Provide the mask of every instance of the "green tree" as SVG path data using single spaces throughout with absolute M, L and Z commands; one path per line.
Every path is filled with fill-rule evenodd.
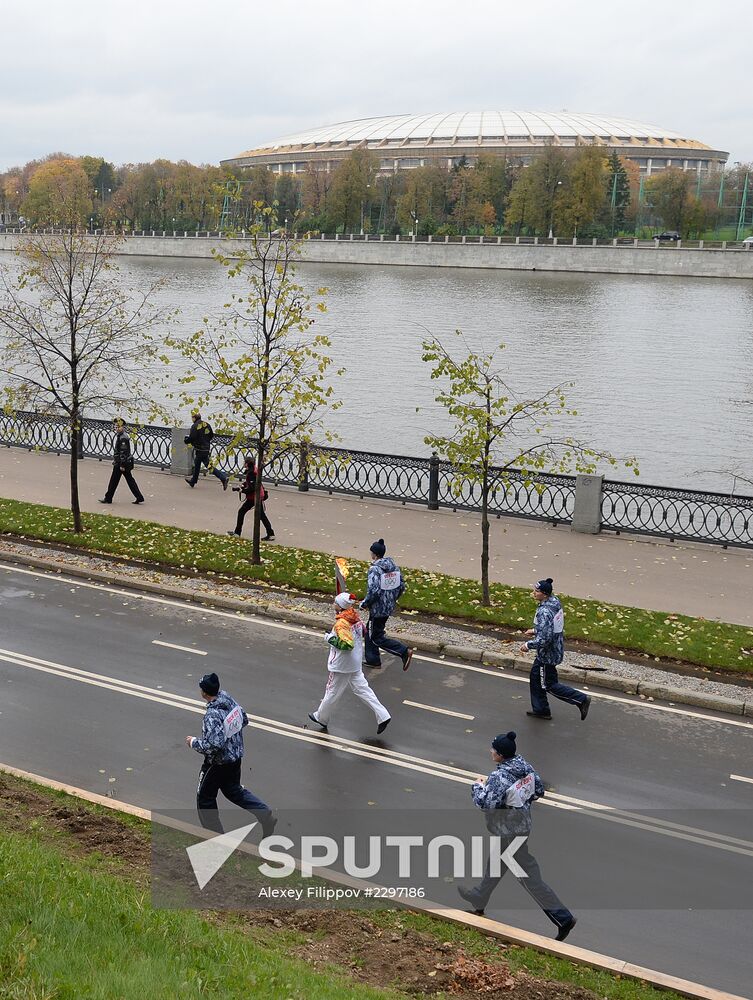
M 691 201 L 691 177 L 687 172 L 674 168 L 669 168 L 652 176 L 646 181 L 645 190 L 648 204 L 661 219 L 665 228 L 682 233 Z
M 511 188 L 505 215 L 505 226 L 518 235 L 525 229 L 533 226 L 534 206 L 533 179 L 530 167 L 524 167 L 519 173 Z
M 377 160 L 373 153 L 364 148 L 357 148 L 338 165 L 333 175 L 329 198 L 329 213 L 343 233 L 359 229 L 363 218 L 369 214 L 374 180 L 377 168 Z
M 423 440 L 450 461 L 455 476 L 454 487 L 469 481 L 479 488 L 481 503 L 481 565 L 482 605 L 490 606 L 489 573 L 489 504 L 495 495 L 511 487 L 514 471 L 521 473 L 526 484 L 531 485 L 537 472 L 594 472 L 598 460 L 614 465 L 619 461 L 607 452 L 596 450 L 571 437 L 557 435 L 553 424 L 578 415 L 567 403 L 568 384 L 560 384 L 529 397 L 520 395 L 510 388 L 499 364 L 497 352 L 477 352 L 471 349 L 457 330 L 457 336 L 463 339 L 463 349 L 457 358 L 436 338 L 424 340 L 422 360 L 432 365 L 431 379 L 442 381 L 445 386 L 435 398 L 447 411 L 454 424 L 449 434 L 430 434 Z M 628 459 L 623 463 L 637 472 L 636 460 Z
M 606 179 L 606 194 L 605 205 L 601 220 L 602 224 L 609 228 L 611 236 L 625 229 L 631 202 L 630 178 L 624 160 L 613 150 L 608 159 L 608 169 Z
M 207 410 L 210 405 L 217 408 L 217 418 L 231 435 L 228 452 L 248 449 L 250 440 L 255 451 L 257 469 L 252 556 L 252 563 L 260 563 L 260 492 L 264 469 L 276 457 L 309 442 L 313 431 L 321 426 L 324 413 L 340 407 L 326 378 L 333 360 L 324 352 L 331 346 L 327 337 L 312 334 L 313 310 L 325 311 L 324 289 L 319 289 L 315 303 L 295 280 L 295 265 L 302 247 L 285 233 L 272 240 L 266 235 L 273 208 L 258 203 L 253 210 L 263 220 L 251 230 L 249 246 L 232 259 L 216 253 L 215 257 L 238 286 L 220 319 L 212 323 L 205 321 L 203 328 L 187 339 L 168 337 L 165 342 L 190 362 L 190 373 L 181 378 L 181 404 Z
M 70 503 L 75 533 L 83 530 L 78 487 L 78 461 L 83 411 L 93 414 L 115 410 L 122 414 L 157 413 L 147 394 L 149 361 L 156 357 L 156 347 L 149 331 L 158 323 L 163 324 L 167 316 L 150 305 L 155 286 L 140 292 L 121 288 L 116 279 L 119 241 L 111 237 L 87 236 L 73 231 L 57 235 L 33 234 L 23 239 L 18 252 L 23 270 L 13 285 L 3 276 L 4 295 L 0 301 L 0 374 L 5 376 L 4 404 L 7 409 L 25 409 L 65 415 L 70 447 Z

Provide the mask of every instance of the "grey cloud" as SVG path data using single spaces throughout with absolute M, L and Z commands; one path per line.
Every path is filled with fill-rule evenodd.
M 448 0 L 383 1 L 378 7 L 332 0 L 307 5 L 297 0 L 237 5 L 223 14 L 196 2 L 132 0 L 127 6 L 74 0 L 62 5 L 35 0 L 3 13 L 4 58 L 0 67 L 0 168 L 62 147 L 75 153 L 96 151 L 117 162 L 146 160 L 161 156 L 211 162 L 304 127 L 388 113 L 500 108 L 602 112 L 656 123 L 731 152 L 731 160 L 753 160 L 749 42 L 753 20 L 749 0 L 730 0 L 718 14 L 726 26 L 722 46 L 710 30 L 708 7 L 679 0 L 637 0 L 619 10 L 599 0 L 565 4 L 551 0 L 516 5 L 480 0 L 462 6 Z

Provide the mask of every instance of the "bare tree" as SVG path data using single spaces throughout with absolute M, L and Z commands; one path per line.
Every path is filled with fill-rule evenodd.
M 82 414 L 120 413 L 134 416 L 157 412 L 147 394 L 146 377 L 149 359 L 158 352 L 150 332 L 157 321 L 167 318 L 151 304 L 156 285 L 138 293 L 119 286 L 115 258 L 120 240 L 102 235 L 88 236 L 73 230 L 52 235 L 35 233 L 24 237 L 17 252 L 21 267 L 15 282 L 3 273 L 0 306 L 0 376 L 4 376 L 2 390 L 6 410 L 28 409 L 65 416 L 69 431 L 70 453 L 70 503 L 75 533 L 83 531 L 78 484 L 78 461 L 82 431 Z

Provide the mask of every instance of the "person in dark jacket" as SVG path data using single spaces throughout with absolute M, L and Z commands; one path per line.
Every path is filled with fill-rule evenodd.
M 194 464 L 192 476 L 184 478 L 186 482 L 192 489 L 197 484 L 202 464 L 217 478 L 221 481 L 224 491 L 228 486 L 229 476 L 216 468 L 210 468 L 210 452 L 211 442 L 214 436 L 214 432 L 210 424 L 202 419 L 200 412 L 196 410 L 191 413 L 193 423 L 188 434 L 184 439 L 185 444 L 191 446 L 194 450 Z
M 408 670 L 414 652 L 402 643 L 385 635 L 386 624 L 389 617 L 394 613 L 397 602 L 406 589 L 400 569 L 391 558 L 385 556 L 386 547 L 383 539 L 379 539 L 370 546 L 371 565 L 368 571 L 366 595 L 359 607 L 369 610 L 369 618 L 365 641 L 365 662 L 368 666 L 381 667 L 380 648 L 392 653 L 401 659 L 404 670 Z
M 201 737 L 186 736 L 185 742 L 190 748 L 203 755 L 204 759 L 200 772 L 197 793 L 197 807 L 201 824 L 206 828 L 223 832 L 217 805 L 217 796 L 219 791 L 234 804 L 254 813 L 261 824 L 264 836 L 270 835 L 276 823 L 269 806 L 241 784 L 241 763 L 244 753 L 242 729 L 249 724 L 247 714 L 227 692 L 221 689 L 217 673 L 204 674 L 199 683 L 201 696 L 207 703 Z
M 124 421 L 120 418 L 115 418 L 113 426 L 116 435 L 114 446 L 113 469 L 105 496 L 99 502 L 105 504 L 111 504 L 121 477 L 125 478 L 126 482 L 134 497 L 133 503 L 138 505 L 144 502 L 144 498 L 132 474 L 134 466 L 130 439 L 125 427 Z
M 244 476 L 240 486 L 232 488 L 235 492 L 239 492 L 244 499 L 239 508 L 235 529 L 226 533 L 230 535 L 241 536 L 245 515 L 254 508 L 257 473 L 257 468 L 252 455 L 245 457 Z M 275 536 L 274 530 L 266 513 L 265 503 L 268 495 L 262 483 L 261 490 L 261 504 L 260 519 L 267 533 L 261 540 L 266 541 L 274 540 Z
M 490 752 L 496 768 L 487 778 L 479 778 L 472 786 L 471 793 L 474 804 L 484 811 L 487 829 L 493 836 L 500 837 L 501 854 L 511 847 L 516 838 L 526 838 L 513 850 L 512 857 L 522 873 L 514 875 L 558 929 L 556 939 L 563 942 L 578 921 L 542 879 L 537 860 L 528 850 L 527 841 L 531 831 L 531 804 L 545 794 L 543 782 L 533 767 L 517 752 L 515 731 L 496 736 L 492 741 Z M 506 864 L 501 866 L 499 875 L 491 875 L 491 864 L 487 862 L 486 871 L 480 884 L 474 887 L 458 887 L 459 895 L 470 904 L 477 915 L 482 915 L 494 890 L 508 870 Z
M 564 659 L 564 613 L 559 599 L 553 595 L 553 580 L 548 578 L 538 582 L 534 587 L 532 595 L 539 605 L 534 618 L 534 627 L 525 633 L 534 637 L 521 645 L 520 651 L 524 653 L 534 649 L 536 654 L 530 675 L 530 693 L 532 708 L 527 714 L 532 717 L 548 720 L 552 718 L 547 695 L 551 694 L 558 699 L 577 706 L 580 710 L 581 720 L 585 720 L 591 704 L 591 697 L 560 682 L 556 668 Z

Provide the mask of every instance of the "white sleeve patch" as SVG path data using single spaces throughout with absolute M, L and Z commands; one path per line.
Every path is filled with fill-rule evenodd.
M 564 612 L 561 608 L 553 617 L 553 629 L 555 634 L 563 633 L 564 629 Z
M 381 573 L 381 590 L 393 590 L 399 588 L 401 581 L 401 575 L 399 570 Z

